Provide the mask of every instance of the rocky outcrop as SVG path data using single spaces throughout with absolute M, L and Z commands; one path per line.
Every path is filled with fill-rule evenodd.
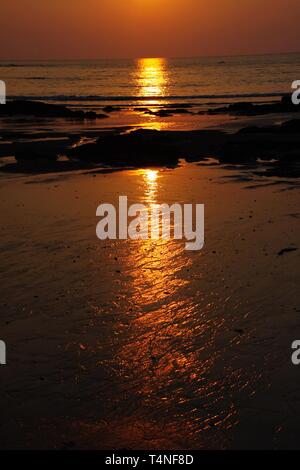
M 199 162 L 211 157 L 222 163 L 229 163 L 241 165 L 254 165 L 258 167 L 266 162 L 273 164 L 272 174 L 277 174 L 293 176 L 299 174 L 300 162 L 300 120 L 293 119 L 280 125 L 264 127 L 247 127 L 233 134 L 215 130 L 185 131 L 171 131 L 139 130 L 124 133 L 120 130 L 113 130 L 100 133 L 97 140 L 90 140 L 88 144 L 84 139 L 77 138 L 76 143 L 72 137 L 26 142 L 0 143 L 0 156 L 15 156 L 18 164 L 25 165 L 29 164 L 33 167 L 52 167 L 58 156 L 67 156 L 71 162 L 83 167 L 90 165 L 103 165 L 109 167 L 128 167 L 139 168 L 155 166 L 168 167 L 174 167 L 179 164 L 180 157 L 190 162 Z
M 292 102 L 290 95 L 284 95 L 280 101 L 272 103 L 262 104 L 254 104 L 250 102 L 240 102 L 234 103 L 224 107 L 216 108 L 212 108 L 207 111 L 207 114 L 213 115 L 220 114 L 228 114 L 238 116 L 254 116 L 270 114 L 275 113 L 279 113 L 300 112 L 300 106 L 295 106 Z M 202 114 L 204 112 L 199 112 Z
M 98 163 L 115 166 L 131 166 L 135 167 L 156 166 L 167 166 L 172 167 L 177 165 L 180 156 L 178 147 L 171 140 L 164 137 L 164 135 L 157 131 L 138 130 L 129 134 L 109 135 L 101 137 L 96 143 L 83 145 L 69 150 L 67 154 L 70 158 L 74 158 L 86 161 L 91 161 Z
M 32 116 L 42 118 L 69 118 L 79 120 L 88 119 L 86 120 L 102 119 L 108 117 L 104 114 L 97 114 L 93 112 L 74 111 L 64 106 L 36 101 L 22 100 L 17 100 L 15 101 L 9 101 L 4 105 L 0 106 L 0 117 L 5 116 L 13 117 L 24 116 Z

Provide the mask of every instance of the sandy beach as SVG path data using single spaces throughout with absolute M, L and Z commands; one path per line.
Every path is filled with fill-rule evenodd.
M 0 382 L 0 451 L 17 467 L 70 466 L 92 467 L 157 468 L 174 466 L 207 469 L 228 467 L 243 470 L 276 465 L 287 469 L 300 446 L 298 427 L 300 416 L 300 98 L 300 0 L 209 0 L 79 0 L 73 1 L 1 0 L 0 31 Z
M 116 171 L 78 170 L 74 172 L 41 174 L 2 174 L 0 184 L 1 240 L 1 332 L 9 346 L 9 362 L 15 366 L 1 369 L 1 448 L 110 449 L 189 449 L 292 448 L 298 445 L 297 429 L 299 409 L 297 371 L 291 362 L 291 343 L 298 337 L 299 293 L 299 250 L 279 254 L 284 248 L 299 248 L 299 179 L 257 175 L 256 168 L 250 165 L 220 165 L 209 159 L 201 164 L 181 162 L 176 169 L 157 168 Z M 116 203 L 119 194 L 127 194 L 130 200 L 147 204 L 178 201 L 204 203 L 206 208 L 206 242 L 204 250 L 194 253 L 185 251 L 181 241 L 99 241 L 96 237 L 96 207 L 102 202 Z

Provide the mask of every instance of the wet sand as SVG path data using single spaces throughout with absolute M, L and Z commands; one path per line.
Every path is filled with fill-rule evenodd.
M 259 176 L 251 165 L 229 166 L 212 165 L 185 164 L 173 170 L 129 170 L 101 173 L 80 171 L 60 174 L 34 175 L 2 174 L 0 179 L 1 249 L 1 338 L 7 342 L 8 365 L 1 369 L 1 417 L 0 432 L 2 448 L 113 449 L 182 449 L 299 448 L 298 425 L 300 412 L 298 370 L 291 362 L 291 343 L 300 337 L 299 250 L 279 256 L 280 251 L 288 247 L 300 248 L 299 179 Z M 185 252 L 183 242 L 137 241 L 100 242 L 96 237 L 96 208 L 102 202 L 117 203 L 118 194 L 127 194 L 131 202 L 173 202 L 204 203 L 206 207 L 206 244 L 202 252 Z

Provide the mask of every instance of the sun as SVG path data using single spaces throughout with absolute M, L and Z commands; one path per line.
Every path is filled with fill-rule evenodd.
M 146 178 L 150 183 L 155 182 L 158 178 L 158 171 L 156 170 L 152 170 L 148 169 L 147 171 L 146 169 L 146 175 L 145 173 Z

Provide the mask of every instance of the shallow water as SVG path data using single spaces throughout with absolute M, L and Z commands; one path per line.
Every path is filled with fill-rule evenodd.
M 299 251 L 278 258 L 277 253 L 286 246 L 299 243 L 299 194 L 289 182 L 267 179 L 280 184 L 264 187 L 265 179 L 240 170 L 206 166 L 185 165 L 175 170 L 143 170 L 117 172 L 105 175 L 73 174 L 1 178 L 0 202 L 2 246 L 1 255 L 1 334 L 8 344 L 8 364 L 2 372 L 1 441 L 4 447 L 146 448 L 194 449 L 203 448 L 275 448 L 298 446 L 297 429 L 299 418 L 297 368 L 291 365 L 291 344 L 299 335 Z M 101 242 L 96 238 L 96 208 L 102 202 L 117 203 L 119 194 L 129 195 L 129 202 L 173 202 L 204 203 L 206 207 L 206 244 L 202 251 L 193 253 L 185 251 L 183 242 L 157 240 Z

